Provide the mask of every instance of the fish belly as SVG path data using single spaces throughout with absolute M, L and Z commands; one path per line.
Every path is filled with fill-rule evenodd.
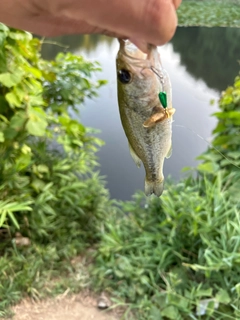
M 129 108 L 120 108 L 120 114 L 123 127 L 129 143 L 130 147 L 135 154 L 137 159 L 138 157 L 142 162 L 146 171 L 145 186 L 145 192 L 148 196 L 153 193 L 159 196 L 162 194 L 164 181 L 163 170 L 164 159 L 168 154 L 171 147 L 171 138 L 172 132 L 171 127 L 172 119 L 170 118 L 163 121 L 150 128 L 144 128 L 143 124 L 149 116 L 150 112 L 137 112 Z

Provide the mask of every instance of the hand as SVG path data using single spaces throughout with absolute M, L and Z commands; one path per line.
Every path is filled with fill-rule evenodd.
M 169 41 L 174 34 L 177 24 L 176 8 L 180 5 L 181 0 L 0 0 L 0 21 L 8 25 L 19 29 L 23 29 L 43 36 L 54 36 L 68 34 L 86 34 L 97 33 L 104 34 L 121 38 L 128 38 L 138 46 L 145 51 L 147 42 L 156 45 L 161 45 Z

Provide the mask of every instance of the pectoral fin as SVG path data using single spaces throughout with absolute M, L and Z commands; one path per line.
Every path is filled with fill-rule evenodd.
M 129 142 L 129 147 L 130 153 L 137 167 L 140 168 L 141 164 L 141 160 L 140 159 L 136 154 L 132 147 L 131 146 Z

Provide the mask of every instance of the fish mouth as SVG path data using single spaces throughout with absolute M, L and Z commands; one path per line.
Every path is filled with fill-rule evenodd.
M 131 42 L 128 40 L 118 39 L 120 44 L 120 49 L 118 53 L 118 59 L 120 60 L 124 60 L 124 62 L 128 65 L 130 69 L 134 68 L 135 70 L 140 68 L 140 73 L 142 74 L 145 69 L 149 69 L 153 71 L 153 73 L 155 69 L 155 75 L 159 69 L 160 70 L 162 69 L 161 65 L 160 56 L 158 52 L 157 47 L 149 44 L 148 47 L 148 53 L 143 52 L 136 46 Z
M 120 52 L 128 58 L 130 59 L 137 60 L 146 60 L 148 55 L 149 54 L 147 54 L 143 52 L 136 46 L 131 42 L 128 40 L 126 40 L 118 39 L 120 44 Z

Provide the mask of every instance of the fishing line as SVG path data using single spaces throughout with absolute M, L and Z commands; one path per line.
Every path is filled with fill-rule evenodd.
M 193 133 L 198 137 L 208 144 L 208 146 L 212 148 L 220 155 L 232 165 L 238 169 L 240 169 L 240 166 L 239 166 L 235 163 L 232 161 L 227 157 L 219 150 L 215 147 L 209 142 L 204 138 L 192 129 L 188 127 L 181 125 L 172 125 L 175 127 L 185 128 L 186 129 Z M 150 68 L 158 77 L 159 78 L 162 85 L 163 88 L 164 82 L 163 75 L 158 73 L 159 70 L 152 66 Z
M 194 134 L 208 144 L 208 146 L 212 148 L 220 155 L 232 165 L 238 169 L 240 169 L 240 166 L 239 166 L 235 163 L 232 161 L 219 150 L 210 143 L 204 138 L 192 129 L 188 127 L 181 125 L 173 125 L 176 127 L 184 128 L 188 130 Z M 159 95 L 162 93 L 166 93 L 164 91 L 164 76 L 160 70 L 151 65 L 151 66 L 146 67 L 143 69 L 147 68 L 149 69 L 158 77 L 162 87 L 163 92 L 160 92 Z M 133 57 L 129 55 L 125 52 L 125 55 L 129 58 L 130 58 L 136 61 L 142 62 L 141 59 L 138 59 Z M 162 104 L 165 109 L 167 106 L 167 101 L 166 103 L 165 101 L 166 105 Z M 148 60 L 144 60 L 145 62 Z
M 157 71 L 161 71 L 155 68 L 156 67 L 151 66 L 150 68 L 159 78 L 162 85 L 163 87 L 164 83 L 164 79 L 163 75 L 158 73 Z
M 204 138 L 192 129 L 188 127 L 181 125 L 173 125 L 174 127 L 178 127 L 186 129 L 193 133 L 198 137 L 208 144 L 208 146 L 212 148 L 220 155 L 232 165 L 237 168 L 240 169 L 240 165 L 239 167 L 236 163 L 233 162 L 227 157 L 219 150 L 215 147 L 209 142 Z

